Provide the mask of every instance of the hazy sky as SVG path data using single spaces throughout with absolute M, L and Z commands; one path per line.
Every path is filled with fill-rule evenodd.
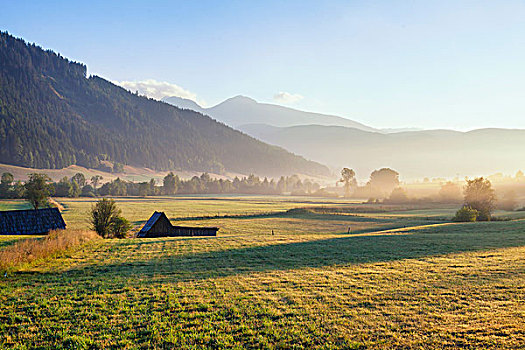
M 209 106 L 241 93 L 262 102 L 278 103 L 301 109 L 341 115 L 375 127 L 410 127 L 470 129 L 480 127 L 525 128 L 525 1 L 192 1 L 77 1 L 2 1 L 0 9 L 0 29 L 87 64 L 89 72 L 114 81 L 142 82 L 128 85 L 147 89 L 155 96 L 168 92 L 191 98 Z

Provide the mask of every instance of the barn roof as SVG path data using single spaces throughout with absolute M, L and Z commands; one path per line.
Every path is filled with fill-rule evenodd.
M 157 221 L 158 221 L 162 218 L 164 218 L 172 229 L 177 229 L 198 230 L 213 230 L 217 231 L 220 229 L 217 227 L 196 227 L 180 226 L 176 226 L 172 225 L 170 221 L 167 217 L 164 212 L 159 212 L 155 211 L 142 228 L 137 235 L 142 236 L 146 234 L 150 231 Z
M 162 216 L 164 215 L 165 216 L 164 212 L 159 212 L 155 211 L 154 213 L 148 220 L 144 226 L 140 231 L 141 232 L 148 232 L 158 220 Z
M 65 229 L 66 225 L 59 210 L 56 208 L 44 208 L 46 209 L 27 210 L 0 211 L 0 234 L 45 234 L 54 229 Z

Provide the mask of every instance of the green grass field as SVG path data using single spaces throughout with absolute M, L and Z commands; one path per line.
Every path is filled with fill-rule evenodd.
M 221 226 L 218 237 L 135 239 L 96 241 L 54 259 L 41 261 L 0 279 L 0 348 L 88 349 L 93 348 L 224 349 L 239 348 L 404 349 L 467 348 L 516 349 L 525 347 L 525 220 L 467 224 L 454 224 L 447 222 L 455 208 L 383 208 L 376 213 L 373 208 L 343 201 L 284 197 L 173 197 L 169 198 L 124 198 L 117 201 L 124 215 L 138 227 L 156 210 L 164 211 L 179 224 Z M 70 228 L 88 227 L 86 218 L 92 201 L 79 200 L 57 200 L 65 207 L 64 216 Z M 0 250 L 4 248 L 15 239 L 1 237 Z

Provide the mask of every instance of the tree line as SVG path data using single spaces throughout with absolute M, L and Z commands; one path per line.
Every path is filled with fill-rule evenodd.
M 48 196 L 67 197 L 126 196 L 150 196 L 184 194 L 256 194 L 277 195 L 287 193 L 294 195 L 301 195 L 314 194 L 319 191 L 320 185 L 307 179 L 302 181 L 297 175 L 287 176 L 281 176 L 278 180 L 258 177 L 254 175 L 239 178 L 235 176 L 234 180 L 213 178 L 207 173 L 185 180 L 171 172 L 164 177 L 161 184 L 157 184 L 155 178 L 149 181 L 139 182 L 128 181 L 118 178 L 102 184 L 103 177 L 97 174 L 88 179 L 83 173 L 77 173 L 70 178 L 64 177 L 58 181 L 54 182 L 45 174 L 30 174 L 28 182 L 14 181 L 14 176 L 7 172 L 2 174 L 0 182 L 0 198 L 27 198 L 28 186 L 30 186 L 38 179 L 41 187 L 45 183 L 45 191 Z

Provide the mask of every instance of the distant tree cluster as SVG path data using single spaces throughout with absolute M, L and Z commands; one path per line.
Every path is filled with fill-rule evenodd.
M 398 188 L 400 183 L 399 178 L 399 173 L 389 168 L 384 168 L 376 170 L 371 173 L 369 181 L 363 186 L 358 186 L 356 178 L 356 174 L 354 170 L 349 168 L 343 168 L 341 172 L 341 178 L 337 183 L 343 183 L 345 191 L 345 197 L 368 198 L 385 198 L 389 196 L 394 189 Z
M 146 196 L 184 194 L 219 194 L 223 193 L 238 194 L 278 194 L 307 195 L 319 192 L 320 185 L 309 180 L 302 180 L 296 175 L 286 177 L 282 176 L 279 180 L 258 177 L 254 175 L 228 180 L 212 178 L 209 174 L 204 173 L 200 176 L 195 176 L 187 180 L 182 180 L 176 175 L 171 172 L 164 177 L 162 184 L 157 184 L 155 180 L 140 182 L 125 181 L 119 178 L 99 186 L 103 178 L 99 175 L 92 176 L 88 181 L 83 173 L 78 173 L 70 178 L 65 177 L 54 183 L 46 174 L 31 174 L 29 181 L 24 184 L 20 181 L 14 182 L 14 176 L 9 173 L 4 173 L 1 178 L 0 185 L 0 198 L 26 198 L 31 192 L 33 184 L 38 181 L 38 185 L 48 196 L 67 197 L 126 196 Z
M 232 180 L 211 178 L 209 174 L 204 173 L 200 176 L 195 176 L 187 180 L 182 180 L 176 175 L 170 172 L 165 176 L 161 185 L 157 186 L 154 178 L 147 182 L 137 182 L 125 181 L 118 178 L 110 182 L 106 183 L 99 189 L 98 194 L 104 196 L 110 195 L 115 196 L 144 196 L 163 195 L 186 194 L 278 194 L 289 193 L 293 195 L 302 195 L 311 194 L 319 190 L 320 186 L 317 183 L 307 180 L 302 181 L 297 175 L 286 177 L 282 177 L 278 180 L 263 178 L 253 175 L 241 178 L 236 177 Z
M 343 183 L 345 188 L 345 197 L 350 197 L 352 188 L 356 188 L 357 186 L 357 181 L 355 177 L 355 171 L 351 169 L 347 168 L 343 168 L 341 172 L 341 179 L 338 181 Z

